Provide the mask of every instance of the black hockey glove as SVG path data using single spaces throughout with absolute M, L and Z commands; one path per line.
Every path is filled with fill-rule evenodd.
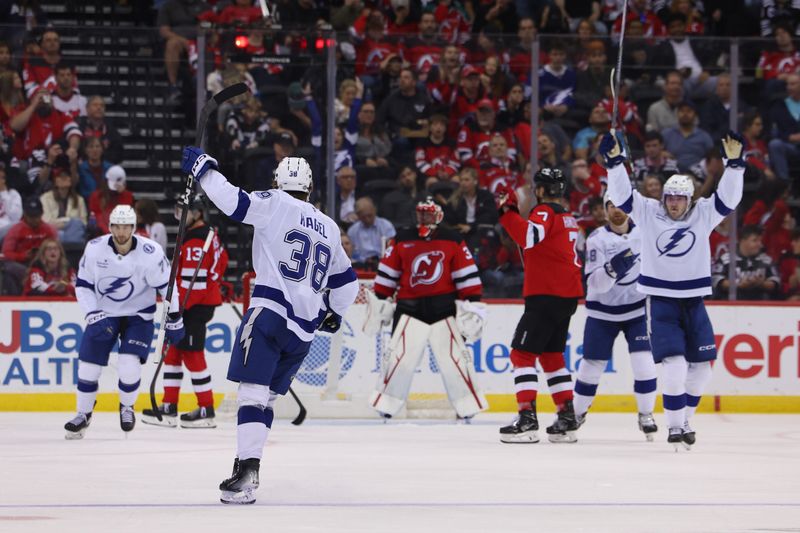
M 319 331 L 329 333 L 334 333 L 339 330 L 342 321 L 342 317 L 333 311 L 329 310 L 326 316 L 320 324 L 318 328 Z

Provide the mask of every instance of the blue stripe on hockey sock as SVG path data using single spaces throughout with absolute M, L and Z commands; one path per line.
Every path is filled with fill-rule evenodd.
M 646 380 L 634 380 L 634 392 L 641 394 L 651 393 L 656 391 L 657 385 L 657 378 Z
M 264 410 L 256 406 L 248 405 L 239 407 L 237 415 L 237 424 L 241 425 L 249 423 L 261 423 L 267 425 L 266 422 L 267 418 Z M 271 422 L 271 417 L 269 421 Z
M 584 396 L 595 396 L 598 386 L 597 384 L 589 384 L 584 382 L 580 380 L 576 380 L 574 388 L 574 393 Z
M 681 409 L 685 407 L 687 402 L 686 399 L 686 394 L 682 394 L 677 396 L 663 394 L 663 403 L 664 409 L 676 411 Z
M 701 397 L 699 396 L 694 396 L 687 393 L 686 396 L 686 405 L 689 407 L 697 407 L 700 401 Z
M 118 382 L 118 386 L 120 391 L 124 392 L 129 393 L 137 391 L 140 385 L 140 380 L 132 384 L 126 384 L 121 381 Z
M 84 393 L 92 393 L 98 391 L 98 382 L 91 382 L 78 379 L 77 390 Z
M 269 428 L 270 428 L 274 418 L 274 412 L 272 408 L 267 408 L 264 412 L 264 424 Z

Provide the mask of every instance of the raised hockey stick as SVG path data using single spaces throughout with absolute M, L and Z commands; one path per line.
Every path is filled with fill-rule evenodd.
M 627 0 L 623 4 L 623 8 L 622 12 L 620 38 L 616 66 L 611 71 L 612 112 L 611 123 L 611 132 L 614 136 L 618 119 L 619 109 L 617 97 L 619 93 L 621 78 L 624 38 L 627 19 Z
M 157 407 L 157 403 L 155 393 L 156 382 L 162 368 L 169 345 L 161 335 L 160 340 L 161 344 L 160 349 L 160 358 L 150 383 L 149 392 L 152 409 L 156 414 L 156 416 L 160 422 L 162 419 L 160 411 Z M 186 306 L 201 266 L 215 234 L 214 228 L 210 228 L 203 246 L 198 263 L 195 268 L 186 293 L 180 307 L 181 314 Z M 165 300 L 164 304 L 166 309 L 168 309 L 169 301 Z
M 298 415 L 293 419 L 291 423 L 297 426 L 301 425 L 307 416 L 307 412 L 305 407 L 299 398 L 290 386 L 289 388 L 289 392 L 298 405 L 299 411 Z M 243 318 L 243 314 L 233 302 L 230 302 L 230 305 L 234 312 L 241 321 Z
M 157 337 L 157 346 L 156 353 L 160 354 L 160 359 L 152 381 L 150 393 L 152 408 L 156 413 L 158 420 L 162 420 L 160 412 L 157 408 L 154 392 L 155 382 L 163 364 L 165 352 L 164 341 L 164 336 L 169 306 L 172 296 L 174 283 L 177 276 L 177 271 L 181 247 L 184 237 L 189 206 L 194 195 L 194 178 L 190 173 L 186 180 L 185 190 L 179 203 L 181 212 L 171 264 L 170 272 L 161 320 Z M 247 85 L 243 83 L 237 83 L 224 89 L 209 99 L 203 107 L 197 122 L 195 140 L 195 146 L 202 147 L 204 143 L 208 120 L 212 113 L 224 102 L 248 91 Z

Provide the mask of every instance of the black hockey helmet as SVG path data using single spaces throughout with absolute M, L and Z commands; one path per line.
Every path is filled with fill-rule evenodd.
M 561 170 L 556 168 L 544 167 L 537 171 L 533 178 L 534 188 L 541 186 L 545 188 L 545 192 L 547 196 L 555 197 L 559 198 L 563 196 L 566 191 L 567 183 L 566 178 Z

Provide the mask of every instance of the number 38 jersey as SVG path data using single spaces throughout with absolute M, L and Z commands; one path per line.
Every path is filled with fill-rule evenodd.
M 500 217 L 500 223 L 516 243 L 523 249 L 524 269 L 524 279 L 523 296 L 548 295 L 566 298 L 579 298 L 583 296 L 583 289 L 581 271 L 581 263 L 575 248 L 579 230 L 577 222 L 573 216 L 560 205 L 553 203 L 546 203 L 535 206 L 526 222 L 517 212 L 509 210 Z
M 247 193 L 229 183 L 225 177 L 215 170 L 210 170 L 201 177 L 200 185 L 212 202 L 230 218 L 254 226 L 252 257 L 256 277 L 250 307 L 266 307 L 286 320 L 288 328 L 303 341 L 311 341 L 317 328 L 329 309 L 342 316 L 358 294 L 358 281 L 341 243 L 340 230 L 334 221 L 308 203 L 277 189 Z

